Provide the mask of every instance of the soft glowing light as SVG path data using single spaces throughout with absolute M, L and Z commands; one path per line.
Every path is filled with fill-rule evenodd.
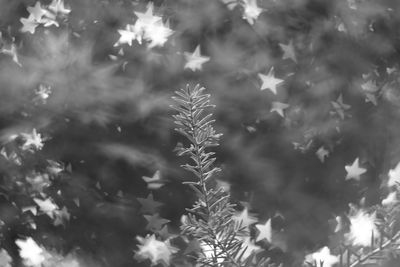
M 33 129 L 32 133 L 21 133 L 22 136 L 25 140 L 25 142 L 22 147 L 23 150 L 27 150 L 31 149 L 40 150 L 42 149 L 44 145 L 43 142 L 44 140 L 41 136 L 41 134 L 37 133 L 36 129 Z
M 321 266 L 326 267 L 331 267 L 338 263 L 338 256 L 332 255 L 331 256 L 330 249 L 326 246 L 313 253 L 306 256 L 306 260 L 305 261 L 310 263 L 312 264 L 316 263 L 318 267 L 320 263 L 324 264 Z
M 137 240 L 139 241 L 140 245 L 138 245 L 139 250 L 135 254 L 140 258 L 147 259 L 151 260 L 152 266 L 160 263 L 169 266 L 171 257 L 172 254 L 176 252 L 176 249 L 169 244 L 169 241 L 161 241 L 157 240 L 154 235 L 148 235 L 144 238 L 137 236 Z
M 172 35 L 173 31 L 168 28 L 164 26 L 162 22 L 160 22 L 148 26 L 145 32 L 144 38 L 150 42 L 149 44 L 149 48 L 152 48 L 158 46 L 163 46 L 166 42 L 167 41 L 169 36 Z
M 372 233 L 376 239 L 379 235 L 379 232 L 375 224 L 376 218 L 376 213 L 369 214 L 364 211 L 358 210 L 354 216 L 350 216 L 350 220 L 351 224 L 350 228 L 350 232 L 347 236 L 348 240 L 354 244 L 352 245 L 369 246 L 371 243 L 371 239 Z
M 41 266 L 41 265 L 45 260 L 45 254 L 44 256 L 45 251 L 30 237 L 25 240 L 21 240 L 21 239 L 16 240 L 16 243 L 20 250 L 19 252 L 21 257 L 24 261 L 25 266 Z
M 243 18 L 247 20 L 249 24 L 254 24 L 255 21 L 258 17 L 262 11 L 262 9 L 258 7 L 257 2 L 257 0 L 245 0 L 244 3 L 244 7 Z

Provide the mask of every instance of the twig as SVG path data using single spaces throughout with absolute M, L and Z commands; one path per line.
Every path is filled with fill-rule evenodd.
M 381 251 L 385 248 L 392 244 L 397 239 L 400 237 L 400 232 L 397 233 L 397 234 L 390 239 L 384 243 L 379 247 L 369 253 L 363 257 L 360 258 L 350 265 L 350 267 L 355 267 L 359 264 L 363 262 L 376 254 Z

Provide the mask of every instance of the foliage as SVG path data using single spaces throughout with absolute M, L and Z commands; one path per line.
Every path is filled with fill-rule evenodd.
M 196 182 L 184 182 L 191 186 L 198 195 L 198 199 L 192 208 L 187 210 L 191 213 L 183 219 L 182 233 L 198 240 L 202 247 L 202 255 L 197 260 L 201 266 L 253 266 L 262 266 L 263 259 L 252 261 L 253 253 L 247 258 L 243 258 L 244 253 L 248 248 L 243 243 L 243 238 L 249 235 L 246 227 L 242 226 L 241 222 L 237 223 L 233 218 L 235 212 L 234 205 L 230 203 L 230 195 L 222 187 L 216 188 L 213 175 L 221 169 L 212 166 L 216 159 L 213 152 L 208 149 L 219 145 L 220 134 L 214 132 L 212 114 L 206 111 L 212 107 L 209 94 L 203 94 L 205 88 L 197 85 L 192 89 L 188 84 L 185 89 L 176 91 L 177 96 L 173 98 L 177 104 L 172 107 L 178 111 L 178 115 L 174 115 L 175 123 L 178 127 L 174 129 L 187 138 L 190 142 L 188 146 L 180 147 L 177 152 L 180 156 L 189 156 L 193 163 L 181 166 L 196 175 Z

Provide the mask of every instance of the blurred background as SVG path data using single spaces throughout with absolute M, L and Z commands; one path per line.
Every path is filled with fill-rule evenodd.
M 34 7 L 37 1 L 21 0 L 0 0 L 0 24 L 2 47 L 0 58 L 0 136 L 4 148 L 13 135 L 32 132 L 33 127 L 45 138 L 43 149 L 26 158 L 22 167 L 10 167 L 3 159 L 1 165 L 2 183 L 7 190 L 1 197 L 2 242 L 12 256 L 18 258 L 18 248 L 13 241 L 24 235 L 34 236 L 43 243 L 65 252 L 81 249 L 88 258 L 99 260 L 93 266 L 141 266 L 133 257 L 137 235 L 144 236 L 147 231 L 138 198 L 145 198 L 152 191 L 155 200 L 161 202 L 160 216 L 170 220 L 170 232 L 178 233 L 180 217 L 195 199 L 195 194 L 181 183 L 194 177 L 179 167 L 187 160 L 176 156 L 174 149 L 184 139 L 173 131 L 171 97 L 177 89 L 198 83 L 206 88 L 216 106 L 214 113 L 216 131 L 223 134 L 217 153 L 217 163 L 223 170 L 217 178 L 229 184 L 234 202 L 249 202 L 250 211 L 262 222 L 272 217 L 272 228 L 280 233 L 275 257 L 289 265 L 301 260 L 304 254 L 328 244 L 334 218 L 349 211 L 349 203 L 363 203 L 367 206 L 381 203 L 388 191 L 382 186 L 389 170 L 400 160 L 399 141 L 399 34 L 400 2 L 393 0 L 378 1 L 360 0 L 269 0 L 255 1 L 261 13 L 252 20 L 250 1 L 182 0 L 154 0 L 154 12 L 173 32 L 162 46 L 149 47 L 136 41 L 115 46 L 121 36 L 118 31 L 135 22 L 138 16 L 135 12 L 146 13 L 149 1 L 107 0 L 64 1 L 71 11 L 58 27 L 36 27 L 35 33 L 21 32 L 21 19 L 31 15 L 26 7 Z M 67 227 L 54 226 L 48 216 L 36 216 L 37 230 L 26 227 L 20 209 L 33 201 L 9 186 L 10 180 L 24 178 L 28 172 L 42 168 L 40 162 L 50 159 L 70 167 L 46 191 L 60 206 L 66 206 L 71 216 Z M 357 157 L 367 171 L 359 181 L 346 179 L 345 165 L 351 165 Z M 185 67 L 188 57 L 197 47 L 202 56 L 210 58 L 197 71 Z M 259 77 L 271 73 L 280 80 L 276 94 L 269 90 L 261 90 L 264 81 Z M 142 176 L 153 177 L 157 170 L 165 183 L 159 190 L 149 190 Z M 274 101 L 287 104 L 280 114 L 274 111 Z M 14 46 L 16 53 L 5 53 Z M 40 1 L 43 6 L 52 1 Z

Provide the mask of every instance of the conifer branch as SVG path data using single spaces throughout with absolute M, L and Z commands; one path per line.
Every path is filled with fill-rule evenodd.
M 182 165 L 183 168 L 194 174 L 197 178 L 197 182 L 185 182 L 198 194 L 198 199 L 191 209 L 187 209 L 189 213 L 181 226 L 182 232 L 199 240 L 204 246 L 209 247 L 209 251 L 203 252 L 203 256 L 196 259 L 203 266 L 247 266 L 248 259 L 242 259 L 244 248 L 242 241 L 239 237 L 249 234 L 246 228 L 235 222 L 232 218 L 235 212 L 234 205 L 229 201 L 230 195 L 221 188 L 215 189 L 214 173 L 220 172 L 220 168 L 213 166 L 216 160 L 215 153 L 208 150 L 219 145 L 219 139 L 222 135 L 216 133 L 212 125 L 215 121 L 208 109 L 215 107 L 210 104 L 210 95 L 203 93 L 205 88 L 197 85 L 192 89 L 188 84 L 185 89 L 180 89 L 173 98 L 176 103 L 171 106 L 179 113 L 173 117 L 177 126 L 176 131 L 188 139 L 189 144 L 178 149 L 178 156 L 187 156 L 191 159 L 191 163 Z
M 350 267 L 355 267 L 364 262 L 365 262 L 388 247 L 394 244 L 400 237 L 400 232 L 397 233 L 397 234 L 390 239 L 385 242 L 380 246 L 363 256 L 356 260 L 355 262 L 351 263 Z

